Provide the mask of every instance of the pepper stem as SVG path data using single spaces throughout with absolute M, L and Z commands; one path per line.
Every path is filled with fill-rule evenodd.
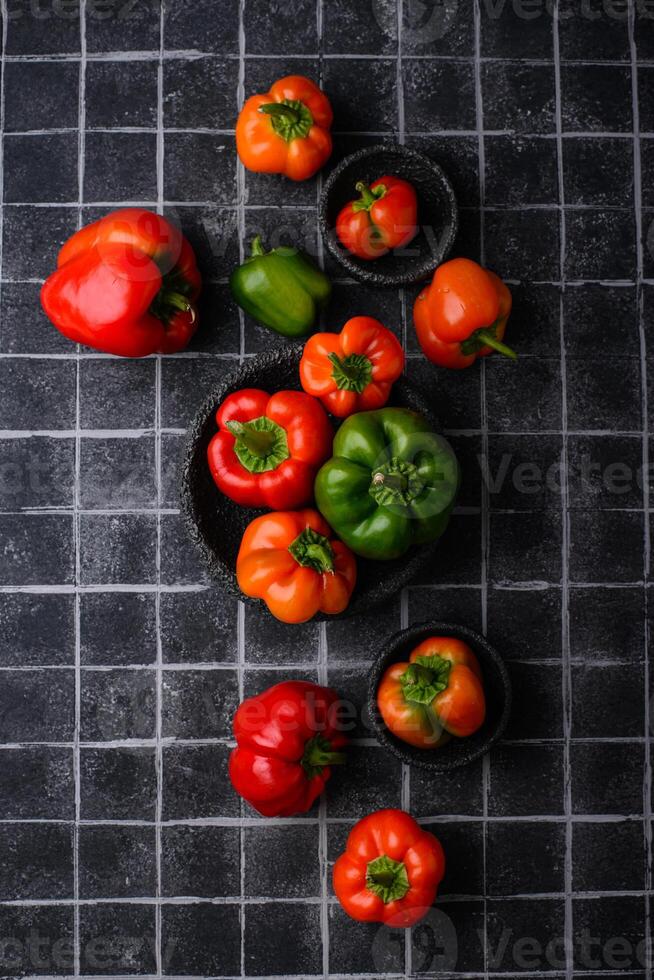
M 285 117 L 289 122 L 294 124 L 299 121 L 300 115 L 298 111 L 288 104 L 282 103 L 274 102 L 261 105 L 257 111 L 273 117 Z
M 274 132 L 286 142 L 290 142 L 295 139 L 307 137 L 314 123 L 313 116 L 307 105 L 300 100 L 293 100 L 285 99 L 280 102 L 267 103 L 259 106 L 258 111 L 268 116 Z
M 475 337 L 485 346 L 491 347 L 494 350 L 513 360 L 517 360 L 517 353 L 512 349 L 496 338 L 493 333 L 484 329 L 480 329 L 475 332 Z
M 360 394 L 370 382 L 372 377 L 372 364 L 367 356 L 360 354 L 351 354 L 341 358 L 336 353 L 332 353 L 327 356 L 333 367 L 332 377 L 339 390 L 349 390 Z
M 403 697 L 408 702 L 424 705 L 430 705 L 436 697 L 448 687 L 451 666 L 451 662 L 437 655 L 429 657 L 421 657 L 410 664 L 400 677 Z
M 322 735 L 316 735 L 306 743 L 301 763 L 306 773 L 309 778 L 321 774 L 323 769 L 327 766 L 346 763 L 345 753 L 332 751 L 331 743 Z
M 356 213 L 364 210 L 369 211 L 372 206 L 379 200 L 383 198 L 387 192 L 386 186 L 382 184 L 378 185 L 373 189 L 363 181 L 358 181 L 355 186 L 356 191 L 360 194 L 360 199 L 352 203 L 352 210 Z
M 410 889 L 410 884 L 405 864 L 395 860 L 384 854 L 368 863 L 366 873 L 366 889 L 381 898 L 384 904 L 403 899 Z
M 425 485 L 416 466 L 412 463 L 397 457 L 393 457 L 373 472 L 369 489 L 370 494 L 380 506 L 395 506 L 406 507 L 413 500 L 423 492 Z
M 286 432 L 281 426 L 264 416 L 245 422 L 231 420 L 225 423 L 225 428 L 235 437 L 234 452 L 241 464 L 251 473 L 261 473 L 275 469 L 289 457 L 289 453 Z
M 187 297 L 180 293 L 172 291 L 167 291 L 162 293 L 161 299 L 164 305 L 178 311 L 191 313 L 191 323 L 194 323 L 196 318 L 196 312 L 194 307 Z
M 334 554 L 329 540 L 311 527 L 307 527 L 287 548 L 290 553 L 300 565 L 311 568 L 320 574 L 334 572 Z
M 262 256 L 266 254 L 263 246 L 261 236 L 257 235 L 252 241 L 251 250 L 251 257 L 255 257 Z
M 243 423 L 238 421 L 230 421 L 226 423 L 226 427 L 234 437 L 254 455 L 261 458 L 266 457 L 269 453 L 277 438 L 275 433 L 271 431 L 261 430 L 257 430 L 247 423 Z

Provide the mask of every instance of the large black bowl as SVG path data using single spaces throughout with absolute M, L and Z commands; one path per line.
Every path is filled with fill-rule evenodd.
M 396 634 L 390 639 L 373 663 L 369 673 L 367 704 L 370 718 L 379 741 L 403 762 L 430 771 L 435 774 L 448 772 L 474 761 L 487 752 L 503 733 L 509 720 L 512 696 L 510 679 L 502 657 L 488 642 L 485 637 L 468 627 L 443 622 L 429 622 L 415 625 Z M 478 658 L 482 670 L 487 710 L 485 722 L 477 732 L 466 738 L 454 738 L 437 749 L 420 749 L 397 738 L 386 726 L 377 707 L 377 690 L 384 672 L 394 663 L 405 661 L 416 646 L 429 636 L 450 636 L 458 638 L 468 644 Z
M 291 345 L 251 358 L 241 369 L 219 381 L 200 407 L 188 431 L 183 457 L 181 487 L 181 507 L 189 533 L 199 549 L 210 576 L 229 593 L 249 602 L 259 602 L 243 596 L 238 587 L 235 572 L 236 558 L 243 533 L 248 523 L 264 511 L 241 507 L 222 494 L 214 484 L 207 462 L 207 449 L 210 441 L 217 430 L 215 416 L 217 408 L 229 394 L 242 388 L 255 387 L 272 392 L 285 389 L 300 390 L 298 369 L 303 345 Z M 433 559 L 436 543 L 413 549 L 400 559 L 383 562 L 374 562 L 359 558 L 357 586 L 344 616 L 366 612 L 376 605 L 390 600 Z M 423 396 L 407 381 L 400 379 L 394 384 L 390 404 L 411 409 L 422 414 L 431 429 L 439 431 L 439 425 Z
M 416 283 L 429 277 L 447 255 L 452 247 L 458 230 L 458 212 L 454 191 L 448 178 L 440 166 L 426 156 L 399 144 L 390 143 L 362 149 L 347 157 L 331 172 L 325 183 L 319 207 L 319 224 L 327 249 L 351 277 L 374 286 L 399 287 Z M 386 174 L 410 181 L 417 193 L 419 233 L 405 248 L 370 261 L 363 260 L 350 253 L 340 242 L 334 230 L 338 214 L 345 205 L 359 196 L 355 186 L 358 181 L 369 183 Z

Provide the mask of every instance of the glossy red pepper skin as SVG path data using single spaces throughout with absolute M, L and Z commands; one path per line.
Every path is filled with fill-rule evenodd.
M 368 815 L 356 824 L 348 837 L 345 851 L 335 862 L 333 873 L 334 891 L 346 913 L 358 921 L 382 922 L 391 927 L 404 928 L 412 926 L 426 915 L 435 898 L 445 871 L 445 856 L 441 845 L 435 836 L 422 828 L 407 812 L 395 809 L 384 809 Z
M 216 418 L 219 430 L 208 446 L 208 463 L 215 483 L 226 496 L 243 506 L 268 508 L 272 510 L 291 510 L 309 504 L 313 497 L 313 483 L 318 469 L 332 452 L 333 430 L 324 409 L 317 399 L 299 391 L 281 391 L 272 395 L 260 389 L 243 389 L 228 396 L 218 409 Z M 234 422 L 243 424 L 262 419 L 269 420 L 282 430 L 282 453 L 271 459 L 274 468 L 256 472 L 247 468 L 237 454 L 240 439 L 228 429 Z
M 185 349 L 198 326 L 196 302 L 201 288 L 201 280 L 192 248 L 180 231 L 163 217 L 145 209 L 130 208 L 117 211 L 81 229 L 64 244 L 58 255 L 57 270 L 48 277 L 41 290 L 41 304 L 50 321 L 68 339 L 106 353 L 127 357 L 141 357 L 156 353 L 173 353 Z
M 417 235 L 417 198 L 415 190 L 409 182 L 386 174 L 368 186 L 361 182 L 355 186 L 361 197 L 348 203 L 339 213 L 336 223 L 336 234 L 343 245 L 352 253 L 362 259 L 371 260 L 381 257 L 393 249 L 407 245 Z
M 229 776 L 235 791 L 263 816 L 290 816 L 308 811 L 324 788 L 331 774 L 331 765 L 346 761 L 341 751 L 348 741 L 339 728 L 338 708 L 339 698 L 334 690 L 304 681 L 287 681 L 276 685 L 242 703 L 235 714 L 233 728 L 237 744 L 229 759 Z
M 495 350 L 511 358 L 516 359 L 514 351 L 502 343 L 512 305 L 511 292 L 497 275 L 469 259 L 457 258 L 438 266 L 431 283 L 422 290 L 414 303 L 414 323 L 418 340 L 425 355 L 433 364 L 454 369 L 463 369 L 472 365 L 478 358 L 487 356 Z

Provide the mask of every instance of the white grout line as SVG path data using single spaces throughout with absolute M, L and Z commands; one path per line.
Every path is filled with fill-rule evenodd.
M 475 63 L 475 102 L 478 156 L 478 164 L 480 255 L 481 264 L 485 267 L 485 213 L 487 209 L 485 187 L 485 150 L 483 120 L 483 96 L 481 76 L 481 12 L 478 0 L 474 1 Z M 487 879 L 488 821 L 488 802 L 490 791 L 491 773 L 489 756 L 485 755 L 482 760 L 482 848 L 484 976 L 487 980 L 489 973 L 488 942 L 488 909 L 487 905 L 488 885 Z M 482 633 L 486 634 L 487 624 L 488 566 L 490 542 L 490 502 L 487 482 L 483 480 L 481 486 L 481 553 L 480 592 Z M 486 394 L 486 361 L 482 357 L 480 368 L 481 445 L 483 459 L 489 459 L 488 416 Z
M 163 939 L 162 934 L 162 873 L 161 852 L 162 848 L 161 827 L 163 812 L 163 761 L 162 734 L 163 662 L 161 628 L 161 535 L 162 497 L 162 438 L 161 431 L 162 409 L 162 356 L 158 354 L 155 361 L 155 463 L 157 506 L 156 546 L 155 555 L 156 577 L 155 604 L 156 656 L 155 668 L 156 674 L 156 718 L 155 759 L 156 781 L 155 830 L 156 886 L 155 925 L 155 964 L 157 976 L 162 976 L 163 965 L 162 960 Z M 165 0 L 161 0 L 159 16 L 159 53 L 157 67 L 157 120 L 156 159 L 157 213 L 163 215 L 165 192 L 164 169 L 165 152 L 163 106 L 163 63 L 165 44 Z
M 73 524 L 75 549 L 75 718 L 73 756 L 75 803 L 75 825 L 73 831 L 74 895 L 73 952 L 73 968 L 75 976 L 81 973 L 80 950 L 79 836 L 81 813 L 80 738 L 81 732 L 81 601 L 79 588 L 81 583 L 80 500 L 81 454 L 80 427 L 80 379 L 81 369 L 78 343 L 76 346 L 75 391 L 75 475 L 73 497 Z M 77 229 L 81 228 L 83 224 L 85 161 L 85 126 L 86 38 L 86 0 L 81 0 L 79 9 L 80 47 L 78 105 L 78 182 Z
M 553 43 L 555 86 L 555 112 L 557 139 L 557 164 L 560 217 L 560 234 L 559 273 L 562 285 L 559 303 L 561 382 L 562 447 L 561 456 L 561 500 L 562 522 L 561 587 L 562 653 L 562 689 L 564 745 L 563 749 L 564 771 L 563 803 L 566 820 L 566 842 L 564 864 L 565 906 L 564 921 L 566 980 L 572 980 L 574 970 L 573 877 L 572 782 L 571 752 L 572 712 L 568 584 L 569 580 L 570 519 L 568 476 L 567 385 L 564 310 L 566 242 L 566 228 L 563 147 L 561 136 L 562 129 L 561 65 L 559 39 L 559 0 L 555 0 L 553 10 Z
M 647 344 L 644 316 L 643 273 L 642 174 L 640 136 L 640 118 L 637 51 L 635 36 L 635 19 L 634 1 L 630 0 L 628 26 L 631 61 L 633 120 L 634 205 L 636 236 L 638 322 L 641 366 L 642 458 L 643 474 L 649 474 L 649 424 Z M 645 872 L 645 936 L 651 935 L 652 844 L 652 791 L 650 678 L 649 655 L 650 628 L 649 619 L 649 580 L 651 545 L 649 511 L 649 481 L 647 477 L 643 482 L 644 531 L 643 564 L 645 618 L 644 669 L 644 737 L 643 821 Z M 645 980 L 652 980 L 652 959 L 650 955 L 646 964 Z

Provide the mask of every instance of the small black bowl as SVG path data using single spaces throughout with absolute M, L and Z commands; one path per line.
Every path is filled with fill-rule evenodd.
M 394 635 L 375 660 L 369 672 L 368 695 L 368 711 L 376 734 L 380 742 L 403 762 L 436 773 L 445 773 L 470 763 L 486 753 L 501 736 L 507 725 L 511 707 L 512 695 L 510 679 L 503 660 L 499 654 L 482 635 L 467 627 L 441 622 L 430 622 L 415 625 Z M 406 660 L 418 644 L 431 636 L 453 636 L 466 642 L 477 656 L 482 670 L 487 709 L 485 722 L 477 732 L 466 738 L 453 738 L 439 749 L 420 749 L 397 738 L 386 726 L 377 707 L 377 688 L 386 669 L 394 663 Z
M 188 531 L 198 547 L 209 574 L 225 591 L 250 603 L 264 604 L 243 596 L 238 587 L 235 571 L 236 560 L 242 536 L 247 525 L 264 511 L 237 505 L 218 490 L 211 476 L 207 462 L 207 447 L 216 430 L 215 412 L 227 395 L 242 388 L 255 387 L 272 392 L 280 390 L 301 390 L 299 380 L 299 364 L 303 347 L 298 344 L 278 348 L 249 360 L 240 370 L 218 381 L 197 412 L 188 431 L 182 464 L 181 491 L 181 508 Z M 415 548 L 396 560 L 377 562 L 357 558 L 357 584 L 348 608 L 341 616 L 364 613 L 381 603 L 389 601 L 431 562 L 438 542 Z M 423 395 L 402 377 L 394 384 L 389 404 L 414 410 L 422 415 L 431 429 L 439 432 L 439 425 Z M 315 619 L 332 620 L 336 616 L 319 616 Z
M 458 229 L 458 213 L 455 195 L 451 183 L 439 165 L 422 154 L 398 144 L 390 143 L 366 148 L 347 156 L 330 174 L 325 183 L 319 206 L 318 221 L 327 248 L 349 275 L 362 282 L 381 287 L 399 287 L 416 283 L 430 276 L 452 248 Z M 370 183 L 386 174 L 399 177 L 410 182 L 417 191 L 419 234 L 405 248 L 370 261 L 360 259 L 349 252 L 339 241 L 334 230 L 338 214 L 348 202 L 359 197 L 354 185 L 359 181 Z

